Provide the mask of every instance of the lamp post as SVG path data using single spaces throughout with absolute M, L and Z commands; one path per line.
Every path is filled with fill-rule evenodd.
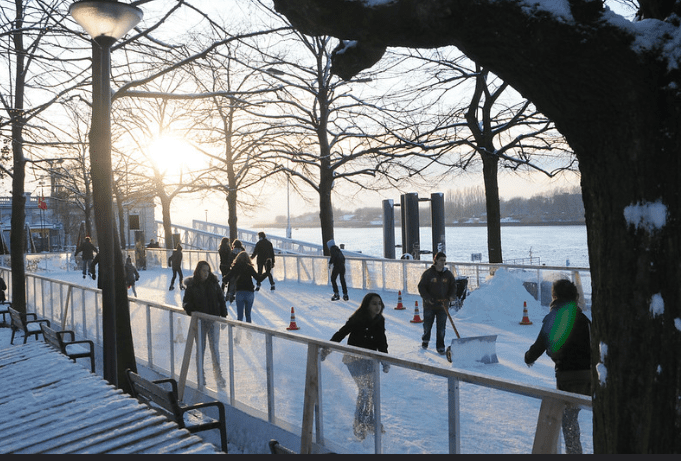
M 102 290 L 102 305 L 103 377 L 112 384 L 119 387 L 121 375 L 118 364 L 118 348 L 117 333 L 119 329 L 116 323 L 117 314 L 116 307 L 122 303 L 117 303 L 117 282 L 124 284 L 122 276 L 123 270 L 120 249 L 115 248 L 115 241 L 112 196 L 111 127 L 110 47 L 135 26 L 142 18 L 143 12 L 135 6 L 107 0 L 94 1 L 76 1 L 70 6 L 69 11 L 75 21 L 85 29 L 92 39 L 93 65 L 93 96 L 91 130 L 89 135 L 94 207 L 96 211 L 95 218 L 100 261 L 99 266 L 100 285 Z M 120 301 L 127 304 L 127 298 Z M 128 296 L 125 290 L 122 295 Z

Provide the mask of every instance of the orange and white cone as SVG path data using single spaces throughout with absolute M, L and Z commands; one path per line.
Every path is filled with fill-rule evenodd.
M 523 313 L 523 317 L 520 323 L 518 324 L 525 325 L 530 325 L 533 323 L 529 320 L 528 313 L 526 302 L 524 302 Z
M 290 325 L 285 329 L 290 330 L 299 330 L 299 328 L 296 323 L 294 309 L 295 308 L 291 307 L 291 314 Z
M 418 306 L 418 301 L 415 301 L 415 311 L 413 319 L 409 322 L 414 323 L 423 323 L 423 320 L 420 318 Z
M 403 305 L 402 300 L 401 291 L 398 291 L 398 302 L 396 308 L 395 306 L 395 310 L 405 310 L 405 308 Z

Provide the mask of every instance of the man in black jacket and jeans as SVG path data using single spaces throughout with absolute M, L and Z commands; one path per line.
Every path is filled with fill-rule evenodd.
M 577 305 L 578 293 L 576 286 L 569 280 L 561 279 L 552 284 L 552 300 L 549 313 L 543 320 L 542 328 L 535 342 L 525 354 L 525 363 L 530 367 L 545 352 L 554 361 L 557 386 L 559 390 L 591 396 L 591 364 L 590 321 Z M 579 408 L 566 407 L 563 414 L 562 424 L 567 454 L 582 454 L 578 417 Z
M 445 267 L 446 259 L 446 255 L 442 252 L 437 252 L 434 256 L 434 262 L 432 266 L 424 272 L 418 285 L 418 289 L 423 301 L 424 317 L 422 343 L 422 348 L 427 349 L 430 339 L 433 323 L 436 322 L 436 348 L 439 354 L 445 354 L 445 345 L 444 341 L 447 317 L 447 313 L 444 309 L 448 309 L 450 300 L 453 299 L 456 293 L 456 281 L 453 273 Z
M 275 256 L 272 243 L 266 238 L 266 234 L 262 231 L 258 233 L 259 239 L 255 246 L 251 257 L 252 259 L 257 257 L 256 261 L 257 265 L 258 274 L 262 275 L 268 258 L 271 262 L 270 268 L 274 266 Z M 275 291 L 275 283 L 271 272 L 269 272 L 268 277 L 271 291 Z M 256 291 L 259 291 L 261 285 L 261 281 L 257 281 Z

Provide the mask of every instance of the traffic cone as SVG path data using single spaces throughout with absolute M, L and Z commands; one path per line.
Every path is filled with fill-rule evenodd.
M 520 323 L 518 324 L 525 325 L 530 325 L 533 323 L 529 320 L 526 302 L 524 302 L 523 313 L 523 317 Z
M 402 302 L 401 291 L 398 291 L 398 302 L 396 308 L 395 306 L 395 310 L 405 310 L 405 307 L 404 307 Z
M 299 328 L 296 323 L 294 309 L 292 306 L 291 311 L 291 315 L 290 324 L 287 328 L 287 330 L 299 330 Z
M 409 322 L 414 323 L 421 323 L 424 321 L 420 318 L 418 306 L 418 301 L 415 301 L 415 311 L 413 319 Z

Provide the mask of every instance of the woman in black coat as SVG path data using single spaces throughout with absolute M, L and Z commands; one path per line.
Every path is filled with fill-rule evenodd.
M 384 307 L 381 297 L 376 293 L 368 293 L 363 299 L 359 307 L 348 319 L 344 326 L 333 335 L 331 341 L 340 342 L 348 335 L 348 345 L 381 352 L 388 353 L 388 346 L 385 331 L 385 319 L 382 314 Z M 374 387 L 374 361 L 346 354 L 343 359 L 358 388 L 355 416 L 353 427 L 355 436 L 362 440 L 366 437 L 368 432 L 373 432 L 375 423 L 374 416 L 373 391 Z M 325 359 L 329 352 L 329 349 L 322 351 L 321 359 Z M 383 363 L 383 371 L 387 373 L 389 369 L 389 363 Z
M 212 272 L 209 263 L 205 261 L 199 261 L 192 276 L 185 279 L 186 288 L 183 299 L 183 308 L 189 316 L 195 311 L 220 317 L 228 316 L 224 295 L 217 278 Z M 206 338 L 210 346 L 216 383 L 220 387 L 225 387 L 226 383 L 221 371 L 219 347 L 219 325 L 212 321 L 201 319 L 199 327 L 202 334 L 202 352 L 205 352 Z

